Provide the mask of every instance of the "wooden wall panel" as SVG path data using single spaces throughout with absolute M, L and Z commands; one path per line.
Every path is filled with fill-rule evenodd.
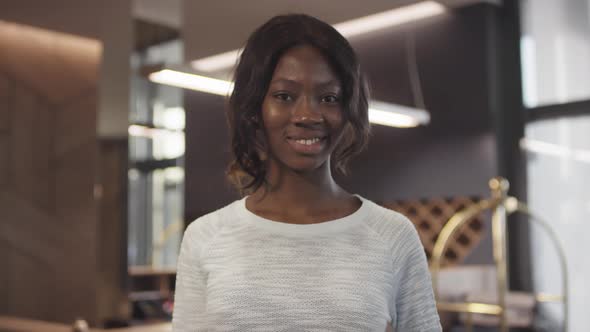
M 0 132 L 0 261 L 2 265 L 0 269 L 0 315 L 6 314 L 29 318 L 70 323 L 77 317 L 82 317 L 95 325 L 105 318 L 116 316 L 118 309 L 114 304 L 124 296 L 120 278 L 104 278 L 105 270 L 121 262 L 122 250 L 112 255 L 110 249 L 102 253 L 103 248 L 124 244 L 102 241 L 109 238 L 108 230 L 99 221 L 99 198 L 94 195 L 100 171 L 97 126 L 98 94 L 98 69 L 100 62 L 100 43 L 88 39 L 0 22 Z M 125 219 L 120 218 L 108 226 L 124 228 Z M 102 264 L 101 260 L 113 259 L 112 264 Z M 119 266 L 113 273 L 122 274 Z
M 6 103 L 9 93 L 8 88 L 9 90 L 8 82 L 7 78 L 0 75 L 0 136 L 8 130 L 9 126 L 9 117 L 8 108 Z
M 0 188 L 5 187 L 7 182 L 8 176 L 8 162 L 9 158 L 8 139 L 7 135 L 0 132 Z
M 31 200 L 33 196 L 34 179 L 30 176 L 33 174 L 33 131 L 34 111 L 36 99 L 34 94 L 24 86 L 15 82 L 13 85 L 14 94 L 9 103 L 11 106 L 11 133 L 9 137 L 11 155 L 9 175 L 10 173 L 10 187 L 16 195 L 25 200 Z
M 99 211 L 99 224 L 97 233 L 101 248 L 98 254 L 98 306 L 101 316 L 106 316 L 116 308 L 126 311 L 127 301 L 126 294 L 120 291 L 121 284 L 126 284 L 127 274 L 127 218 L 127 180 L 128 158 L 128 143 L 126 138 L 121 139 L 102 139 L 99 143 L 99 181 L 101 185 Z M 121 260 L 114 260 L 113 257 L 121 257 Z
M 0 21 L 0 40 L 2 44 L 0 56 L 0 66 L 4 73 L 16 80 L 26 84 L 29 90 L 34 91 L 52 104 L 62 104 L 96 85 L 98 73 L 98 62 L 101 56 L 101 43 L 96 40 L 68 34 L 58 33 L 33 27 Z
M 64 155 L 92 141 L 96 146 L 96 118 L 90 117 L 83 111 L 87 109 L 97 109 L 97 96 L 96 91 L 88 91 L 83 95 L 76 95 L 54 111 L 55 127 L 55 135 L 54 156 L 59 159 Z
M 55 222 L 47 215 L 11 193 L 4 192 L 0 194 L 0 209 L 3 213 L 4 220 L 0 225 L 0 259 L 3 263 L 2 277 L 4 282 L 0 284 L 4 300 L 0 302 L 0 309 L 4 313 L 22 316 L 24 312 L 31 316 L 40 317 L 52 317 L 55 305 L 59 307 L 58 295 L 54 293 L 56 269 L 60 269 L 60 260 L 63 260 L 63 254 L 59 249 L 61 241 L 60 230 L 54 227 Z
M 52 291 L 53 277 L 50 265 L 27 252 L 14 253 L 18 248 L 7 246 L 5 242 L 0 249 L 3 253 L 12 252 L 12 255 L 2 255 L 2 261 L 6 269 L 4 283 L 11 285 L 16 285 L 4 293 L 3 299 L 11 305 L 6 309 L 8 314 L 17 315 L 21 312 L 25 311 L 30 312 L 36 316 L 46 316 L 50 313 L 52 305 L 51 298 L 53 297 L 47 295 L 48 290 Z M 40 266 L 43 266 L 47 271 L 42 280 L 33 280 L 32 276 L 38 275 Z M 19 298 L 35 298 L 35 301 L 31 303 L 20 301 Z M 30 281 L 27 285 L 22 281 Z
M 8 133 L 10 126 L 8 101 L 9 87 L 7 78 L 1 75 L 0 76 L 0 188 L 6 185 L 8 177 L 9 150 Z
M 49 213 L 55 209 L 52 200 L 54 185 L 54 177 L 52 176 L 53 168 L 53 157 L 52 150 L 54 143 L 54 126 L 53 122 L 54 114 L 48 105 L 44 105 L 40 100 L 35 106 L 32 128 L 32 146 L 31 148 L 34 152 L 32 156 L 32 172 L 29 176 L 33 178 L 34 184 L 32 194 L 32 200 L 37 207 Z

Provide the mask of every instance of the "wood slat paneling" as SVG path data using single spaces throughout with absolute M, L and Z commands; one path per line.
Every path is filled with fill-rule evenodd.
M 79 316 L 95 325 L 119 312 L 108 299 L 125 297 L 118 280 L 101 278 L 102 268 L 108 268 L 120 261 L 119 255 L 106 257 L 100 250 L 114 243 L 105 244 L 101 237 L 108 238 L 107 229 L 100 230 L 97 200 L 93 193 L 98 176 L 97 100 L 98 90 L 97 74 L 100 60 L 100 46 L 98 42 L 80 38 L 7 23 L 0 21 L 0 122 L 0 247 L 0 261 L 3 265 L 0 269 L 0 312 L 16 316 L 71 324 Z M 114 259 L 111 265 L 101 264 L 100 259 Z M 110 224 L 111 228 L 124 227 L 120 219 L 117 224 Z
M 38 98 L 34 111 L 34 119 L 32 125 L 32 146 L 31 148 L 34 152 L 32 156 L 32 172 L 30 175 L 34 181 L 34 185 L 32 189 L 32 201 L 37 207 L 50 213 L 54 210 L 54 206 L 52 198 L 54 184 L 53 169 L 52 164 L 53 160 L 54 132 L 55 129 L 53 121 L 54 116 L 53 112 L 47 104 Z
M 8 79 L 0 71 L 0 135 L 9 129 L 9 97 L 10 93 L 9 88 L 10 88 Z
M 54 154 L 56 158 L 61 159 L 63 155 L 91 141 L 96 141 L 96 114 L 88 112 L 87 110 L 97 110 L 97 102 L 96 91 L 86 91 L 85 95 L 76 95 L 75 98 L 57 107 L 54 113 L 55 120 L 55 139 Z
M 36 96 L 24 86 L 15 84 L 14 93 L 12 97 L 11 118 L 10 145 L 11 154 L 10 167 L 10 185 L 16 195 L 27 200 L 32 200 L 35 181 L 31 175 L 34 174 L 33 163 L 33 157 L 34 151 L 33 138 L 36 102 Z
M 2 48 L 2 54 L 0 58 L 0 68 L 7 74 L 25 85 L 52 104 L 59 104 L 71 99 L 82 90 L 94 87 L 98 78 L 98 68 L 97 64 L 101 55 L 102 47 L 99 41 L 87 38 L 55 32 L 24 25 L 0 21 L 0 44 Z
M 0 191 L 7 188 L 6 187 L 8 179 L 8 170 L 9 172 L 8 166 L 10 153 L 8 135 L 0 132 Z

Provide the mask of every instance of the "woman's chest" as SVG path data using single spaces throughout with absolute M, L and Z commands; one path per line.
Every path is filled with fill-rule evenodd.
M 330 329 L 340 329 L 344 326 L 356 326 L 355 330 L 370 330 L 374 326 L 383 327 L 389 319 L 389 306 L 394 290 L 390 254 L 381 245 L 368 243 L 365 239 L 319 239 L 291 240 L 266 238 L 259 240 L 251 239 L 245 242 L 236 241 L 229 245 L 212 247 L 203 263 L 207 274 L 207 307 L 211 318 L 218 323 L 232 321 L 244 321 L 249 315 L 256 317 L 258 321 L 277 326 L 309 323 L 308 330 L 317 324 L 323 328 L 330 324 Z

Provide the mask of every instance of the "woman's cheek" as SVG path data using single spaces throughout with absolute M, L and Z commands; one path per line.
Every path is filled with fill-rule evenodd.
M 262 109 L 263 119 L 264 123 L 267 130 L 277 128 L 283 127 L 289 120 L 289 114 L 290 114 L 289 110 L 284 107 L 280 107 L 271 103 L 266 103 L 268 104 L 263 105 L 263 111 Z
M 343 116 L 341 110 L 331 110 L 330 112 L 326 112 L 324 115 L 325 119 L 329 126 L 331 131 L 334 133 L 339 133 L 343 131 L 344 125 L 344 121 Z

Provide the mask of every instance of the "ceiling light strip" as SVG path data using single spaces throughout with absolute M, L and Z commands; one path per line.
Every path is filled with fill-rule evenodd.
M 149 79 L 153 82 L 183 88 L 215 94 L 225 96 L 229 95 L 233 89 L 234 84 L 231 82 L 212 78 L 194 74 L 167 69 L 163 69 L 163 70 L 149 74 Z
M 233 66 L 237 64 L 237 61 L 243 49 L 237 49 L 231 51 L 211 56 L 197 60 L 191 62 L 191 66 L 195 69 L 199 71 L 212 72 L 228 68 Z
M 441 14 L 445 12 L 445 7 L 434 1 L 424 1 L 419 3 L 398 8 L 351 20 L 333 25 L 342 35 L 348 38 L 375 31 L 399 25 L 413 21 Z

